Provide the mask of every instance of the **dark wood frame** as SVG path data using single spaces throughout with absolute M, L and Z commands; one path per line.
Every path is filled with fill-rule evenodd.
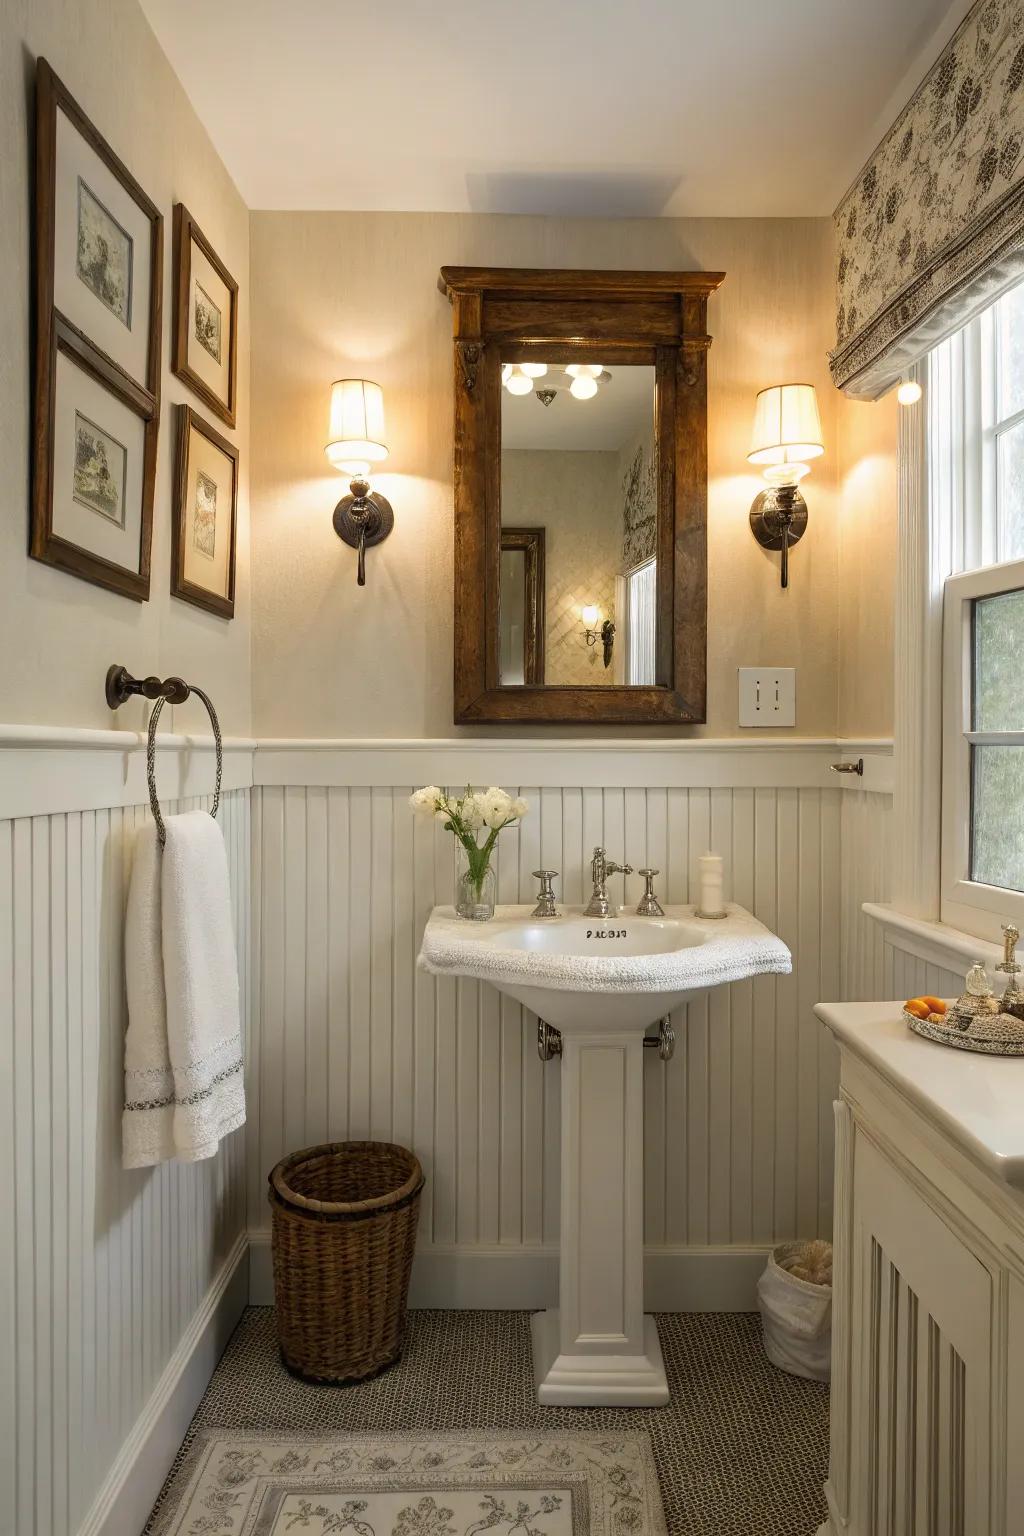
M 233 619 L 235 595 L 239 450 L 191 407 L 182 403 L 176 407 L 177 429 L 174 492 L 174 512 L 172 524 L 172 551 L 170 589 L 172 595 L 224 618 Z M 230 551 L 228 565 L 228 595 L 223 597 L 185 580 L 184 570 L 188 451 L 190 435 L 195 429 L 231 460 L 233 465 L 230 522 Z
M 145 601 L 149 597 L 152 520 L 160 402 L 162 313 L 163 217 L 43 58 L 36 68 L 35 237 L 34 301 L 35 305 L 34 400 L 32 457 L 33 477 L 29 554 L 34 558 L 136 600 Z M 148 218 L 151 228 L 150 261 L 150 296 L 146 380 L 136 380 L 54 307 L 54 250 L 56 207 L 56 125 L 60 110 Z M 142 517 L 139 572 L 116 566 L 52 534 L 54 392 L 58 349 L 65 351 L 145 421 Z
M 706 709 L 707 495 L 707 300 L 725 278 L 723 273 L 443 267 L 437 284 L 452 304 L 455 372 L 455 636 L 454 718 L 456 723 L 703 723 Z M 596 344 L 609 364 L 655 366 L 655 429 L 658 469 L 657 683 L 653 686 L 500 686 L 497 613 L 501 531 L 500 490 L 500 368 L 504 362 L 538 360 L 564 364 L 594 352 Z
M 102 352 L 83 341 L 78 330 L 55 311 L 49 330 L 50 352 L 37 378 L 37 413 L 41 397 L 45 402 L 45 420 L 37 415 L 34 445 L 33 501 L 30 552 L 34 558 L 139 602 L 149 598 L 154 495 L 159 417 L 151 413 L 148 395 L 134 384 Z M 119 566 L 53 533 L 53 463 L 57 352 L 64 351 L 73 361 L 144 421 L 141 520 L 138 571 Z
M 501 526 L 501 549 L 524 552 L 525 598 L 524 653 L 524 679 L 526 686 L 543 684 L 545 657 L 545 532 L 543 528 Z
M 172 370 L 230 429 L 236 426 L 237 333 L 238 329 L 238 285 L 186 207 L 178 202 L 173 209 L 173 273 Z M 228 399 L 225 403 L 188 364 L 188 323 L 190 311 L 191 251 L 193 241 L 201 249 L 230 293 L 228 358 Z

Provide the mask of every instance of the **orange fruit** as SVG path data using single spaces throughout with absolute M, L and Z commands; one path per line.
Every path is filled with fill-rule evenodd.
M 927 1020 L 928 1015 L 931 1010 L 924 999 L 919 998 L 910 1000 L 905 1004 L 905 1010 L 921 1020 Z
M 947 1005 L 940 999 L 933 996 L 925 995 L 919 1000 L 928 1006 L 930 1011 L 934 1013 L 945 1014 L 947 1010 Z

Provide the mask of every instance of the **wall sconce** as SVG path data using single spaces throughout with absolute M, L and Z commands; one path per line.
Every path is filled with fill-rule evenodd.
M 751 447 L 747 461 L 761 466 L 769 487 L 755 498 L 750 511 L 750 525 L 756 541 L 768 550 L 781 550 L 781 587 L 788 588 L 789 548 L 801 539 L 808 522 L 807 506 L 798 488 L 800 480 L 809 473 L 809 460 L 824 454 L 821 425 L 813 384 L 787 384 L 762 390 L 757 397 Z
M 329 439 L 325 449 L 328 459 L 338 470 L 351 475 L 350 494 L 339 501 L 333 513 L 333 526 L 340 539 L 358 551 L 357 585 L 365 586 L 365 551 L 388 537 L 394 525 L 392 505 L 379 493 L 370 490 L 370 465 L 388 459 L 388 449 L 384 442 L 384 419 L 382 390 L 375 382 L 359 379 L 342 379 L 334 382 L 331 389 Z
M 581 610 L 581 618 L 584 625 L 586 645 L 593 646 L 600 641 L 603 647 L 603 659 L 605 668 L 609 667 L 612 659 L 615 630 L 615 624 L 609 619 L 605 619 L 598 630 L 597 626 L 601 610 L 595 605 L 586 605 Z

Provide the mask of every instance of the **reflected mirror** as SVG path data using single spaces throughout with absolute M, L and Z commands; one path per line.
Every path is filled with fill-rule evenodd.
M 650 687 L 656 682 L 657 492 L 654 366 L 607 363 L 596 354 L 574 353 L 574 362 L 501 362 L 501 554 L 499 583 L 500 685 Z

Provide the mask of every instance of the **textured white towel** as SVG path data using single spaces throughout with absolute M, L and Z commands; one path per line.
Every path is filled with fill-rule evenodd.
M 125 1107 L 123 1121 L 123 1155 L 125 1166 L 146 1166 L 171 1157 L 193 1162 L 214 1155 L 220 1139 L 245 1122 L 245 1112 L 237 966 L 234 944 L 226 854 L 220 828 L 205 811 L 166 818 L 166 843 L 161 855 L 153 824 L 141 828 L 136 841 L 126 924 L 126 970 L 129 1016 L 125 1055 Z

